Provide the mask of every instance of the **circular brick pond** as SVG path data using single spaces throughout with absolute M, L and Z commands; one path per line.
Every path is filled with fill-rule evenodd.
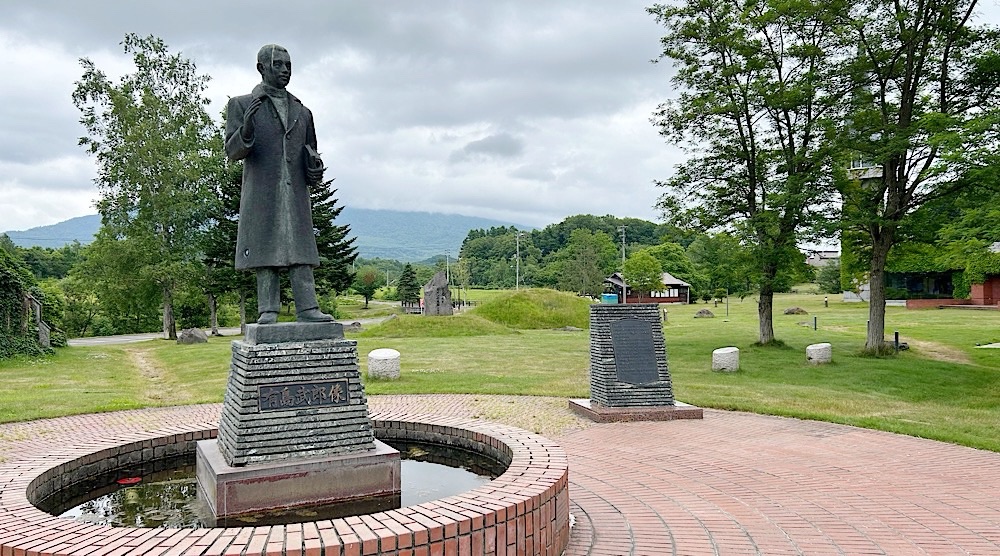
M 82 523 L 49 515 L 33 505 L 54 492 L 116 468 L 145 463 L 193 451 L 197 441 L 215 437 L 217 431 L 210 424 L 104 436 L 99 430 L 80 436 L 74 444 L 57 447 L 53 452 L 16 458 L 0 464 L 0 554 L 24 556 L 63 555 L 225 555 L 234 554 L 338 556 L 380 554 L 396 555 L 473 554 L 506 553 L 508 547 L 515 547 L 518 554 L 561 554 L 569 539 L 568 465 L 566 455 L 554 442 L 520 429 L 471 419 L 384 412 L 371 415 L 377 438 L 408 440 L 453 446 L 479 453 L 506 464 L 507 470 L 492 482 L 469 491 L 430 502 L 367 515 L 297 524 L 238 528 L 164 529 L 112 527 Z

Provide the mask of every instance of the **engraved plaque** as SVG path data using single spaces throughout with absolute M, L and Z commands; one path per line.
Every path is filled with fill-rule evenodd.
M 650 322 L 637 319 L 624 319 L 610 323 L 610 329 L 617 376 L 618 381 L 634 384 L 644 384 L 659 381 L 656 354 L 653 342 L 652 327 Z
M 323 382 L 304 382 L 264 385 L 258 387 L 258 406 L 260 412 L 315 408 L 319 407 L 345 405 L 349 403 L 348 380 L 343 380 Z

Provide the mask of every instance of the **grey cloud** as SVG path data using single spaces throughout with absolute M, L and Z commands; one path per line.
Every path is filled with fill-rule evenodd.
M 362 108 L 378 120 L 372 124 L 388 127 L 445 121 L 462 122 L 486 119 L 508 121 L 556 112 L 563 118 L 613 111 L 626 97 L 637 75 L 652 75 L 658 71 L 647 62 L 656 55 L 659 29 L 639 4 L 592 2 L 583 10 L 578 2 L 560 1 L 527 5 L 508 1 L 464 3 L 362 2 L 286 2 L 277 10 L 271 2 L 255 0 L 240 3 L 238 10 L 230 3 L 178 0 L 171 2 L 123 2 L 111 1 L 65 2 L 37 1 L 14 6 L 10 15 L 11 26 L 30 34 L 58 34 L 82 49 L 114 49 L 125 33 L 155 34 L 203 65 L 224 62 L 253 64 L 258 45 L 273 41 L 287 46 L 299 67 L 351 49 L 364 55 L 368 66 L 331 79 L 349 79 L 353 86 L 366 90 Z
M 498 133 L 481 139 L 469 142 L 461 149 L 452 152 L 448 161 L 454 163 L 477 158 L 511 158 L 516 157 L 524 151 L 524 142 L 506 133 Z

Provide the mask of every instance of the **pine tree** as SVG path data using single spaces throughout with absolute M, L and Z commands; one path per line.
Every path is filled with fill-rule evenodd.
M 318 290 L 332 290 L 336 292 L 343 292 L 350 288 L 354 280 L 354 276 L 350 269 L 358 255 L 356 248 L 353 244 L 356 238 L 350 236 L 350 225 L 337 225 L 333 223 L 343 210 L 343 206 L 337 207 L 338 200 L 333 196 L 337 190 L 331 187 L 333 179 L 311 186 L 311 197 L 314 231 L 321 262 L 321 266 L 314 271 Z
M 411 264 L 407 263 L 404 267 L 398 281 L 397 290 L 397 294 L 401 304 L 414 303 L 419 302 L 420 296 L 420 286 L 415 272 Z
M 237 234 L 243 163 L 226 161 L 220 171 L 220 177 L 213 186 L 215 196 L 218 200 L 216 211 L 212 216 L 212 225 L 206 234 L 203 249 L 203 261 L 206 267 L 207 277 L 205 288 L 210 300 L 210 305 L 214 305 L 216 299 L 223 294 L 234 292 L 238 293 L 240 301 L 241 328 L 245 325 L 246 301 L 255 295 L 255 275 L 251 272 L 236 271 L 234 267 L 234 257 Z M 216 321 L 213 317 L 213 328 Z

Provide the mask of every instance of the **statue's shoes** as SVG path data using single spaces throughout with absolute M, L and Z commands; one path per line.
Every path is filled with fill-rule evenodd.
M 257 320 L 257 324 L 273 324 L 277 322 L 277 312 L 262 312 Z
M 329 322 L 334 320 L 332 316 L 322 312 L 317 307 L 299 312 L 297 314 L 296 320 L 300 322 Z

